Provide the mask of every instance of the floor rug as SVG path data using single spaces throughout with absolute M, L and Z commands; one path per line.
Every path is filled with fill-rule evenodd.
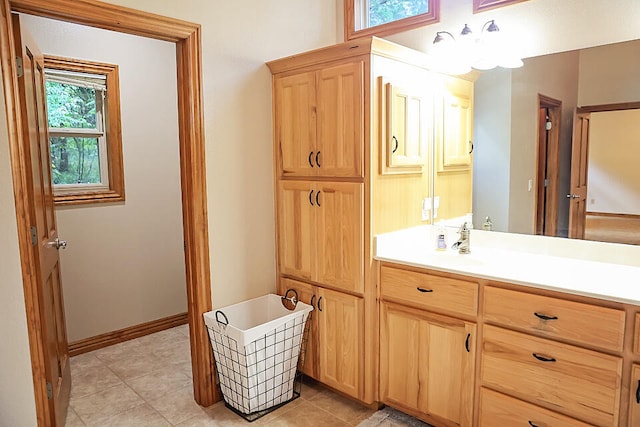
M 385 407 L 371 415 L 370 417 L 358 424 L 358 427 L 389 427 L 393 426 L 422 427 L 431 427 L 430 425 L 408 415 L 389 407 Z

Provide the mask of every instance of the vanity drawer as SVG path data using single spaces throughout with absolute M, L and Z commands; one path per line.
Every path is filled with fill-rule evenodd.
M 481 379 L 484 385 L 538 405 L 556 410 L 570 416 L 602 426 L 613 426 L 618 424 L 622 364 L 622 358 L 612 356 L 504 329 L 486 324 L 484 328 Z
M 381 298 L 431 310 L 473 316 L 477 316 L 478 294 L 478 284 L 473 282 L 395 268 L 382 265 L 381 270 L 380 286 L 381 286 Z
M 479 427 L 514 426 L 567 427 L 587 427 L 590 425 L 554 412 L 505 395 L 482 387 L 480 395 Z
M 625 311 L 614 309 L 522 292 L 493 287 L 485 287 L 483 310 L 485 321 L 537 333 L 553 338 L 560 338 L 601 348 L 616 351 L 622 351 L 624 334 L 625 318 Z

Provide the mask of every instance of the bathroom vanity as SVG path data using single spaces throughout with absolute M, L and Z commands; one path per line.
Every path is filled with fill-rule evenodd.
M 438 426 L 511 426 L 635 426 L 640 425 L 640 288 L 637 284 L 640 273 L 640 247 L 480 231 L 471 231 L 471 254 L 461 255 L 454 250 L 436 251 L 436 227 L 424 226 L 381 235 L 376 238 L 376 258 L 379 262 L 380 336 L 380 401 Z M 455 238 L 455 230 L 451 229 L 448 237 Z

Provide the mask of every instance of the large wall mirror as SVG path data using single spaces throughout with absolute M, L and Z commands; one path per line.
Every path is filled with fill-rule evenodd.
M 497 69 L 482 72 L 476 80 L 474 90 L 473 183 L 472 200 L 474 224 L 478 229 L 488 215 L 496 231 L 583 238 L 593 240 L 640 244 L 640 83 L 640 41 L 631 41 L 524 59 L 524 67 L 517 69 Z M 582 166 L 576 166 L 577 149 L 572 166 L 572 144 L 582 143 Z M 571 188 L 573 174 L 585 173 L 583 187 Z M 582 212 L 579 225 L 575 215 L 581 208 Z M 583 127 L 575 132 L 576 123 Z M 452 194 L 435 195 L 444 198 Z

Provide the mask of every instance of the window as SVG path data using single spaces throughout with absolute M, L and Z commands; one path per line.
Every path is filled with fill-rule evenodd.
M 345 12 L 345 41 L 360 37 L 374 36 L 384 36 L 433 23 L 439 22 L 439 0 L 344 0 Z
M 124 184 L 120 116 L 118 69 L 117 65 L 54 57 L 45 55 L 45 75 L 51 168 L 55 201 L 56 205 L 120 201 L 124 201 Z

